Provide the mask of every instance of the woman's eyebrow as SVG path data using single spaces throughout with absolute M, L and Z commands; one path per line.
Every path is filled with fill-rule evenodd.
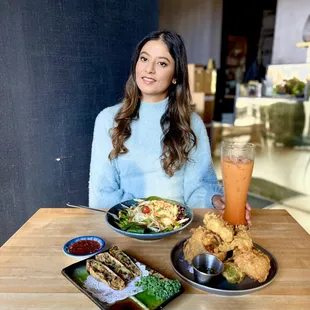
M 158 56 L 160 57 L 156 57 L 160 59 L 164 59 L 167 60 L 170 64 L 170 60 L 166 57 L 162 56 Z M 140 54 L 140 55 L 145 54 L 148 56 L 150 56 L 150 53 L 149 55 L 146 51 L 142 51 Z
M 162 56 L 160 57 L 158 57 L 158 58 L 167 60 L 170 64 L 170 60 L 166 57 Z

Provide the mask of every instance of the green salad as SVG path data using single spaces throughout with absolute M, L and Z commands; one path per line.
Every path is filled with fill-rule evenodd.
M 185 223 L 189 221 L 189 218 L 185 211 L 185 207 L 168 201 L 163 199 L 150 199 L 144 200 L 139 200 L 137 205 L 133 205 L 127 209 L 120 210 L 118 215 L 120 220 L 115 223 L 123 230 L 136 233 L 154 233 L 172 231 L 181 228 Z

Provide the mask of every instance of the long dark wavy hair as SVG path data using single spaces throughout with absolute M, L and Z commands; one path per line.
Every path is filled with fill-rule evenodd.
M 189 154 L 192 148 L 196 146 L 196 137 L 190 126 L 190 118 L 192 110 L 191 105 L 191 96 L 189 88 L 188 76 L 187 57 L 186 50 L 182 38 L 175 32 L 163 30 L 150 33 L 138 43 L 133 55 L 131 65 L 131 72 L 126 84 L 125 93 L 122 106 L 114 119 L 116 124 L 110 131 L 112 139 L 113 150 L 109 153 L 109 159 L 111 160 L 129 151 L 123 143 L 131 136 L 131 122 L 135 119 L 139 119 L 139 112 L 141 93 L 136 83 L 135 68 L 140 55 L 141 50 L 148 41 L 155 40 L 161 40 L 167 47 L 171 56 L 175 62 L 175 76 L 176 84 L 171 83 L 168 89 L 168 102 L 166 110 L 162 116 L 160 121 L 163 134 L 161 142 L 162 149 L 161 162 L 163 169 L 169 176 L 173 176 L 176 171 L 182 168 L 186 161 L 189 161 Z

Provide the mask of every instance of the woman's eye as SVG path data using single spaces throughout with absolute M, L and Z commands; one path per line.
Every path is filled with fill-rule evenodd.
M 159 62 L 159 65 L 163 67 L 166 67 L 168 65 L 164 62 Z
M 147 61 L 147 58 L 143 56 L 142 57 L 141 55 L 140 60 L 143 62 Z

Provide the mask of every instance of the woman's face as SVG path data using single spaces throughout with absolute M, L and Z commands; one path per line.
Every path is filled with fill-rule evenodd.
M 143 101 L 150 102 L 157 102 L 165 99 L 168 94 L 168 89 L 174 79 L 175 67 L 175 62 L 170 54 L 166 45 L 160 40 L 153 40 L 147 42 L 142 48 L 135 68 L 136 80 L 137 85 L 141 92 Z

